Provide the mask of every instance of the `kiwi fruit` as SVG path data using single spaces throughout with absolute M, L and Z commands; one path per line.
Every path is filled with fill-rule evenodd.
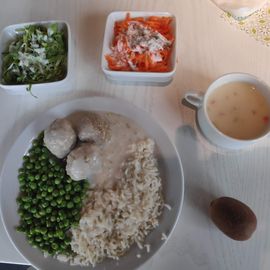
M 245 204 L 240 201 L 233 198 L 227 197 L 222 197 L 212 201 L 209 208 L 210 216 L 215 225 L 226 235 L 231 238 L 235 240 L 240 241 L 248 240 L 252 235 L 256 229 L 257 225 L 257 219 L 253 211 Z

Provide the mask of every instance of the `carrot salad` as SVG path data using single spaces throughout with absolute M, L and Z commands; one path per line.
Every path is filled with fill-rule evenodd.
M 111 47 L 112 53 L 105 56 L 108 63 L 108 67 L 112 70 L 119 71 L 157 72 L 165 72 L 169 71 L 170 58 L 174 39 L 171 27 L 172 17 L 161 17 L 153 16 L 146 18 L 141 17 L 131 18 L 129 12 L 124 20 L 115 22 L 114 29 L 114 36 Z

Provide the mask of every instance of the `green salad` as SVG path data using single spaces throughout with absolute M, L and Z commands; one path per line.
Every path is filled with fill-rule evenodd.
M 16 39 L 10 43 L 6 51 L 3 52 L 2 58 L 3 62 L 2 67 L 2 83 L 7 84 L 30 84 L 41 83 L 57 81 L 62 79 L 66 76 L 67 70 L 67 47 L 65 39 L 64 32 L 58 28 L 58 24 L 54 23 L 47 27 L 40 25 L 29 25 L 22 29 L 17 30 L 18 34 Z

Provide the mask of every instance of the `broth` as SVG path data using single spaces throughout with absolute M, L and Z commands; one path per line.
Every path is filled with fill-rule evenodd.
M 270 108 L 266 98 L 252 84 L 244 82 L 232 82 L 224 85 L 215 90 L 212 94 L 209 95 L 207 103 L 207 112 L 210 119 L 216 128 L 226 135 L 238 139 L 248 140 L 257 138 L 266 133 L 269 127 Z

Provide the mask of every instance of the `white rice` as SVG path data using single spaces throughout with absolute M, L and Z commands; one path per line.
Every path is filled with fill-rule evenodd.
M 122 168 L 123 175 L 114 188 L 101 190 L 89 190 L 88 199 L 83 209 L 83 213 L 78 227 L 71 230 L 72 234 L 71 248 L 77 255 L 72 258 L 68 258 L 71 264 L 88 265 L 94 265 L 106 258 L 118 259 L 130 248 L 133 243 L 137 243 L 139 247 L 143 248 L 143 243 L 145 238 L 152 229 L 158 226 L 158 220 L 163 208 L 163 201 L 161 193 L 162 184 L 158 169 L 157 162 L 154 156 L 154 142 L 150 138 L 131 145 L 128 158 Z M 150 250 L 150 245 L 145 245 L 148 253 Z
M 164 202 L 164 207 L 168 209 L 170 212 L 172 209 L 172 208 L 169 204 L 165 204 Z
M 161 239 L 162 241 L 166 241 L 168 238 L 166 234 L 164 233 L 162 233 Z
M 143 246 L 145 246 L 147 253 L 149 253 L 151 249 L 151 245 L 150 244 L 146 244 Z

